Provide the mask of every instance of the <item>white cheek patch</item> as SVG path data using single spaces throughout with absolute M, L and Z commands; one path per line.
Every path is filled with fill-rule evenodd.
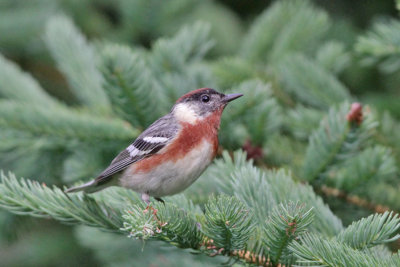
M 192 124 L 194 124 L 198 117 L 193 109 L 193 108 L 190 107 L 190 104 L 184 103 L 179 103 L 174 109 L 174 114 L 177 119 L 182 122 L 186 122 Z
M 148 137 L 144 137 L 143 140 L 149 143 L 162 143 L 167 141 L 169 139 L 165 137 L 154 137 L 146 136 Z

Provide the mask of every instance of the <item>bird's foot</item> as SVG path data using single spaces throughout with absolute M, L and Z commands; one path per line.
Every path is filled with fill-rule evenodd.
M 147 204 L 149 205 L 150 203 L 150 196 L 146 193 L 142 193 L 141 195 L 141 199 Z

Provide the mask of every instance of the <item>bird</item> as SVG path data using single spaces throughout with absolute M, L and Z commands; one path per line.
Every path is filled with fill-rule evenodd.
M 121 186 L 140 193 L 143 201 L 150 204 L 150 196 L 159 201 L 164 202 L 162 197 L 176 194 L 181 192 L 194 183 L 210 164 L 216 155 L 218 148 L 218 134 L 222 112 L 229 102 L 243 96 L 243 94 L 223 94 L 211 88 L 201 88 L 184 94 L 176 101 L 169 113 L 155 121 L 145 130 L 125 149 L 116 156 L 105 170 L 96 178 L 82 185 L 70 188 L 64 192 L 69 193 L 83 191 L 87 193 L 93 193 L 111 186 Z

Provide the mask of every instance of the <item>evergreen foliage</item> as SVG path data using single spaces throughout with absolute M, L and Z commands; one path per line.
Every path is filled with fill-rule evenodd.
M 394 177 L 398 170 L 394 159 L 389 149 L 381 146 L 376 146 L 367 148 L 355 156 L 343 163 L 342 166 L 335 170 L 335 179 L 332 172 L 330 179 L 336 187 L 348 191 L 358 190 L 356 191 L 362 192 L 362 185 L 371 182 L 373 183 L 372 179 L 379 177 L 380 182 L 389 181 Z
M 279 66 L 279 73 L 285 90 L 294 95 L 299 99 L 301 103 L 323 109 L 343 101 L 350 98 L 347 90 L 335 77 L 335 76 L 327 72 L 320 66 L 305 57 L 301 55 L 289 55 L 291 56 L 286 56 Z
M 267 59 L 275 61 L 281 58 L 289 52 L 307 50 L 309 53 L 323 36 L 330 24 L 327 14 L 311 5 L 309 1 L 299 1 L 276 1 L 273 6 L 265 10 L 257 19 L 251 27 L 246 37 L 241 49 L 242 56 L 253 61 Z
M 379 61 L 381 70 L 388 73 L 392 73 L 400 69 L 399 61 L 400 45 L 400 41 L 398 38 L 400 30 L 400 22 L 395 19 L 381 22 L 374 25 L 372 30 L 364 36 L 359 37 L 356 47 L 356 51 L 364 57 L 364 63 L 369 64 L 375 64 Z
M 160 86 L 153 78 L 152 74 L 147 71 L 143 57 L 138 52 L 136 54 L 127 47 L 112 45 L 107 45 L 102 50 L 102 58 L 101 67 L 102 73 L 105 78 L 104 87 L 111 100 L 114 112 L 124 119 L 135 125 L 144 126 L 156 118 L 160 113 L 157 101 L 151 101 L 149 95 L 158 96 L 161 92 L 157 90 Z M 151 114 L 148 119 L 147 114 Z
M 293 244 L 290 248 L 296 256 L 300 258 L 299 262 L 300 264 L 316 266 L 340 266 L 344 265 L 355 266 L 396 266 L 399 262 L 397 256 L 388 257 L 384 261 L 362 251 L 353 249 L 345 244 L 339 242 L 335 240 L 329 240 L 325 238 L 319 237 L 313 234 L 306 234 L 301 239 L 301 243 L 296 241 Z
M 351 56 L 349 52 L 345 50 L 344 44 L 336 41 L 331 41 L 326 43 L 317 50 L 316 57 L 316 61 L 327 70 L 332 72 L 334 74 L 339 74 L 345 70 L 349 65 L 351 60 Z
M 41 1 L 14 4 L 7 0 L 0 8 L 0 31 L 11 32 L 0 36 L 0 164 L 0 207 L 5 210 L 0 215 L 0 238 L 10 229 L 23 233 L 30 221 L 12 214 L 51 219 L 75 226 L 71 240 L 80 244 L 77 250 L 91 251 L 95 260 L 108 266 L 147 265 L 157 263 L 169 266 L 202 266 L 221 263 L 265 266 L 400 266 L 400 257 L 394 242 L 400 238 L 400 179 L 400 107 L 396 101 L 400 67 L 398 34 L 400 25 L 398 17 L 378 20 L 367 30 L 353 30 L 351 23 L 340 20 L 310 1 L 298 0 L 275 1 L 247 25 L 229 9 L 215 1 L 175 0 L 171 1 L 119 0 L 114 2 L 100 1 Z M 64 194 L 65 186 L 85 181 L 96 175 L 149 124 L 168 112 L 178 97 L 190 90 L 210 86 L 225 93 L 244 93 L 244 97 L 226 108 L 222 118 L 219 138 L 221 147 L 218 157 L 195 184 L 179 195 L 165 198 L 165 203 L 152 202 L 148 207 L 135 192 L 121 188 L 112 188 L 93 194 Z M 47 70 L 62 75 L 66 82 L 48 80 L 39 75 Z M 141 248 L 144 254 L 132 255 L 131 250 Z M 24 64 L 30 56 L 35 63 Z M 22 30 L 15 30 L 18 22 Z
M 338 241 L 345 243 L 356 249 L 362 249 L 378 245 L 378 244 L 390 242 L 390 241 L 398 238 L 399 234 L 396 235 L 400 226 L 400 220 L 397 215 L 393 215 L 393 213 L 385 212 L 384 214 L 378 215 L 377 214 L 369 216 L 368 218 L 364 218 L 359 221 L 355 222 L 346 229 L 341 232 L 337 237 Z
M 82 223 L 90 226 L 94 226 L 109 230 L 118 231 L 121 224 L 121 213 L 103 203 L 96 201 L 90 197 L 77 195 L 71 196 L 66 195 L 60 188 L 49 189 L 45 184 L 40 185 L 38 182 L 21 179 L 19 182 L 13 174 L 6 175 L 2 172 L 1 177 L 2 184 L 1 187 L 1 206 L 6 207 L 11 211 L 17 214 L 24 215 L 28 214 L 32 216 L 41 217 L 46 217 L 50 216 L 65 223 Z
M 244 249 L 246 248 L 246 244 L 254 227 L 252 220 L 252 214 L 245 205 L 233 197 L 226 197 L 222 195 L 222 196 L 215 198 L 211 198 L 205 207 L 205 216 L 206 222 L 203 227 L 202 230 L 209 239 L 213 240 L 212 244 L 219 248 L 224 248 L 223 254 L 236 250 Z
M 226 196 L 212 197 L 206 203 L 204 213 L 184 197 L 175 197 L 165 204 L 155 203 L 148 207 L 132 192 L 124 189 L 116 189 L 91 196 L 78 194 L 69 196 L 57 188 L 50 189 L 46 185 L 26 180 L 18 180 L 11 173 L 7 176 L 2 173 L 1 195 L 0 202 L 2 206 L 15 213 L 43 217 L 49 216 L 65 223 L 80 223 L 113 231 L 129 233 L 130 237 L 161 240 L 182 248 L 192 248 L 210 254 L 216 253 L 233 256 L 235 251 L 254 247 L 254 238 L 261 238 L 253 233 L 259 233 L 263 228 L 265 249 L 253 253 L 264 253 L 264 257 L 276 263 L 289 263 L 294 261 L 288 250 L 288 245 L 312 225 L 313 213 L 321 217 L 330 210 L 323 204 L 312 213 L 299 203 L 275 204 L 275 208 L 264 211 L 267 219 L 261 223 L 254 220 L 252 214 L 259 208 L 270 208 L 271 205 L 256 208 L 246 204 L 235 198 Z M 394 234 L 400 226 L 397 218 L 386 215 L 367 220 L 360 220 L 359 224 L 368 225 L 372 230 L 376 231 L 374 235 L 367 230 L 366 232 L 376 239 L 368 244 L 376 245 L 389 240 L 398 238 Z M 244 172 L 245 168 L 252 168 L 256 171 L 261 171 L 244 160 L 244 154 L 237 152 L 237 157 L 242 160 L 235 165 L 226 153 L 224 161 L 219 161 L 220 169 L 232 169 L 236 172 L 242 170 L 241 180 L 246 179 L 248 172 Z M 293 190 L 302 191 L 300 196 L 304 198 L 317 198 L 312 190 L 304 191 L 301 184 L 292 184 Z M 359 227 L 351 226 L 337 236 L 339 240 L 358 231 Z M 335 232 L 342 226 L 324 224 Z M 248 186 L 257 186 L 257 180 L 247 180 Z M 278 177 L 283 186 L 289 182 L 282 177 Z M 230 186 L 234 186 L 235 180 L 225 182 Z M 237 192 L 235 196 L 243 198 L 243 192 Z M 383 236 L 377 238 L 376 233 Z M 332 219 L 337 220 L 332 214 Z
M 312 210 L 305 211 L 303 206 L 292 203 L 285 206 L 281 204 L 274 209 L 269 216 L 266 222 L 264 229 L 265 240 L 264 241 L 266 247 L 269 251 L 271 262 L 276 265 L 280 262 L 284 263 L 286 265 L 290 265 L 295 261 L 287 247 L 294 239 L 303 233 L 312 222 L 313 216 Z
M 45 107 L 34 105 L 30 105 L 8 101 L 0 101 L 0 112 L 2 113 L 1 124 L 2 126 L 31 133 L 33 135 L 47 135 L 55 139 L 59 138 L 65 140 L 65 142 L 72 142 L 76 140 L 80 141 L 93 142 L 100 140 L 126 140 L 138 133 L 123 121 L 117 120 L 112 120 L 109 118 L 100 118 L 93 115 L 62 107 Z
M 318 129 L 311 135 L 309 144 L 305 158 L 303 170 L 304 170 L 303 178 L 311 181 L 322 176 L 323 177 L 330 166 L 342 162 L 355 156 L 364 146 L 371 134 L 371 132 L 377 125 L 375 121 L 371 118 L 366 117 L 361 126 L 359 126 L 346 120 L 346 114 L 349 112 L 350 108 L 349 104 L 345 103 L 338 108 L 332 108 L 329 112 L 328 116 L 322 120 Z
M 22 102 L 40 105 L 53 105 L 56 103 L 55 99 L 49 96 L 41 87 L 38 83 L 32 76 L 27 73 L 24 73 L 17 65 L 10 61 L 5 58 L 4 56 L 0 55 L 0 78 L 2 82 L 0 85 L 0 95 L 5 98 L 17 101 Z
M 102 77 L 96 67 L 96 60 L 93 49 L 88 45 L 86 40 L 67 17 L 59 15 L 54 17 L 47 22 L 46 29 L 45 40 L 48 47 L 59 67 L 66 77 L 71 87 L 75 94 L 82 103 L 98 111 L 104 112 L 108 112 L 109 106 L 108 100 L 102 88 Z

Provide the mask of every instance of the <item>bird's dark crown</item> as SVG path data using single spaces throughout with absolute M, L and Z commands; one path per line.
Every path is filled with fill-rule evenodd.
M 223 96 L 223 94 L 218 92 L 215 90 L 211 88 L 200 88 L 187 93 L 179 98 L 176 102 L 177 103 L 185 102 L 189 101 L 198 100 L 200 97 L 201 96 L 205 94 L 212 95 L 218 95 Z

